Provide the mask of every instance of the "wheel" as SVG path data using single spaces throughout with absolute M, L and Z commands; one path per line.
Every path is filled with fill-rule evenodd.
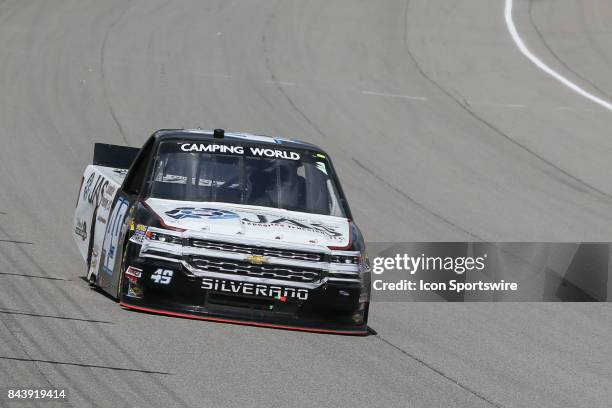
M 116 294 L 116 301 L 118 302 L 121 300 L 123 281 L 125 273 L 128 244 L 129 242 L 127 237 L 122 247 L 123 248 L 121 261 L 120 266 L 119 275 Z
M 96 285 L 96 277 L 93 273 L 90 275 L 91 264 L 93 252 L 93 248 L 95 235 L 95 229 L 97 213 L 98 207 L 96 207 L 93 214 L 91 224 L 87 256 L 86 264 L 87 266 L 86 274 L 85 276 L 88 281 L 90 286 L 95 287 Z

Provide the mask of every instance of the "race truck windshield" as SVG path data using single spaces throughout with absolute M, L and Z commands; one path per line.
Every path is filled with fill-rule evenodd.
M 167 141 L 160 144 L 151 179 L 149 196 L 153 198 L 186 201 L 219 202 L 269 207 L 310 213 L 343 217 L 345 216 L 332 170 L 323 154 L 304 149 L 290 150 L 274 146 L 270 147 L 266 146 L 246 144 L 224 144 L 209 142 Z

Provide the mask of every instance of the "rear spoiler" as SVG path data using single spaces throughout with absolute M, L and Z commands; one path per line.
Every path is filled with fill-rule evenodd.
M 95 143 L 94 149 L 93 162 L 94 165 L 117 168 L 129 169 L 140 150 L 139 148 L 100 143 Z

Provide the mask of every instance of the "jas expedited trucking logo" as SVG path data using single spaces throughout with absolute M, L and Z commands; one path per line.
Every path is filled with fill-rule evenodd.
M 242 218 L 242 221 L 248 226 L 264 228 L 269 227 L 280 227 L 292 230 L 312 231 L 326 236 L 331 239 L 342 239 L 343 235 L 337 231 L 334 227 L 318 222 L 312 222 L 284 217 L 273 217 L 261 214 L 254 214 L 254 217 L 247 218 L 247 217 Z
M 245 225 L 258 228 L 267 228 L 276 227 L 294 230 L 309 231 L 321 234 L 331 239 L 341 240 L 344 235 L 337 231 L 335 227 L 319 222 L 285 217 L 271 216 L 266 214 L 244 213 L 242 217 L 239 213 L 228 210 L 212 208 L 180 207 L 165 212 L 166 215 L 176 220 L 190 219 L 195 220 L 203 219 L 210 220 L 236 220 L 240 219 Z

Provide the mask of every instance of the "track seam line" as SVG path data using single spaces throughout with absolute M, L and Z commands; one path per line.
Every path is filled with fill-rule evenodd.
M 438 218 L 457 229 L 482 242 L 483 239 L 440 215 L 435 212 L 428 209 L 422 204 L 418 202 L 399 189 L 388 182 L 379 176 L 356 159 L 352 158 L 355 163 L 367 172 L 384 183 L 394 191 L 406 198 L 415 205 L 430 214 Z M 285 91 L 278 80 L 271 66 L 271 62 L 268 55 L 265 31 L 262 39 L 266 66 L 271 76 L 271 81 L 276 84 L 278 90 L 287 100 L 297 113 L 304 118 L 309 125 L 318 133 L 326 139 L 328 139 L 327 135 L 298 107 Z M 362 90 L 361 94 L 384 96 L 402 97 L 406 98 L 422 100 L 426 100 L 428 98 L 389 94 L 384 94 Z M 275 16 L 276 10 L 280 4 L 280 0 L 276 4 L 272 12 L 269 16 L 266 25 L 266 30 Z
M 492 401 L 486 397 L 474 390 L 463 384 L 457 380 L 451 377 L 439 369 L 436 368 L 417 357 L 386 339 L 380 336 L 380 334 L 376 334 L 374 337 L 400 352 L 406 356 L 422 365 L 432 371 L 466 391 L 480 399 L 490 405 L 497 408 L 502 408 L 504 407 Z
M 328 139 L 328 137 L 296 104 L 283 88 L 282 83 L 287 81 L 278 81 L 271 64 L 267 46 L 267 37 L 266 33 L 275 17 L 275 15 L 282 1 L 278 0 L 275 5 L 272 11 L 269 15 L 266 21 L 262 37 L 261 36 L 264 58 L 266 67 L 270 74 L 270 78 L 278 90 L 284 97 L 295 111 L 323 138 Z

